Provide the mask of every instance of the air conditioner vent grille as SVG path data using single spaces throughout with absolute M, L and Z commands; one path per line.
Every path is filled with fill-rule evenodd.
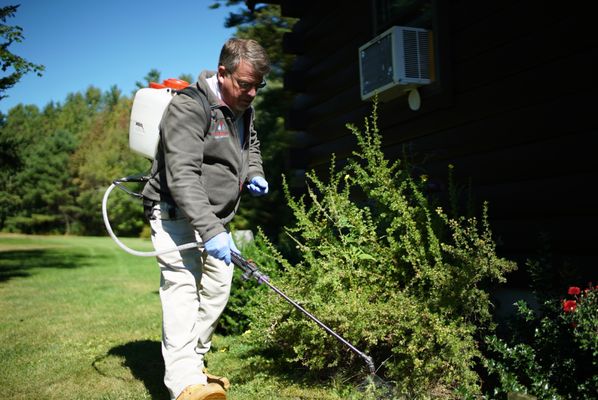
M 420 79 L 430 79 L 430 70 L 429 65 L 430 61 L 429 52 L 429 33 L 420 31 L 405 31 L 403 34 L 403 44 L 405 51 L 405 74 L 407 78 Z

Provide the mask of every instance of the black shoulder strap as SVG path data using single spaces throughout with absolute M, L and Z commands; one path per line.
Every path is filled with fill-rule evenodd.
M 211 108 L 209 103 L 207 99 L 207 94 L 196 84 L 192 84 L 177 92 L 179 94 L 184 94 L 194 99 L 203 106 L 206 113 L 207 119 L 207 127 L 206 132 L 209 132 L 212 118 L 211 113 Z

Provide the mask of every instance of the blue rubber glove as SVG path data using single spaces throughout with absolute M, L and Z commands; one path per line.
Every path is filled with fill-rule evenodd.
M 229 246 L 231 251 L 236 253 L 240 255 L 241 252 L 239 250 L 234 242 L 233 238 L 231 233 L 229 233 Z
M 227 265 L 231 263 L 231 245 L 232 239 L 229 233 L 225 232 L 221 232 L 215 236 L 204 243 L 205 250 L 207 251 L 209 255 L 220 260 L 223 260 Z
M 256 176 L 252 178 L 247 186 L 250 192 L 253 196 L 262 196 L 268 193 L 268 183 L 263 177 L 259 176 Z

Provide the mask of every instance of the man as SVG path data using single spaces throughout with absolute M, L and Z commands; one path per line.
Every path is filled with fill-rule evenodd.
M 222 47 L 217 73 L 204 71 L 194 85 L 206 96 L 210 107 L 209 115 L 200 101 L 184 94 L 175 95 L 163 116 L 160 127 L 161 138 L 149 181 L 143 190 L 145 209 L 152 228 L 152 241 L 156 250 L 168 249 L 196 240 L 199 244 L 199 248 L 167 253 L 157 257 L 161 272 L 160 293 L 163 317 L 162 353 L 165 365 L 165 383 L 173 400 L 201 400 L 226 399 L 227 379 L 205 374 L 203 359 L 210 348 L 212 335 L 229 297 L 233 273 L 230 250 L 238 252 L 227 226 L 237 209 L 244 184 L 253 195 L 265 195 L 268 191 L 268 184 L 264 177 L 258 139 L 254 126 L 254 111 L 251 105 L 259 89 L 265 86 L 265 77 L 270 71 L 269 59 L 264 49 L 255 41 L 232 38 Z

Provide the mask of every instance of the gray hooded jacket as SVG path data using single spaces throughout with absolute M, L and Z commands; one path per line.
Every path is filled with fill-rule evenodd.
M 234 114 L 209 88 L 206 79 L 213 76 L 215 72 L 203 71 L 195 84 L 206 94 L 211 110 L 211 116 L 205 114 L 204 105 L 187 95 L 175 95 L 163 115 L 160 126 L 160 141 L 155 159 L 152 165 L 150 180 L 146 184 L 143 191 L 144 199 L 159 202 L 166 202 L 180 209 L 187 217 L 204 242 L 218 234 L 226 231 L 225 225 L 230 222 L 238 209 L 241 192 L 245 182 L 256 176 L 264 176 L 258 138 L 254 126 L 254 111 L 251 107 L 243 114 L 245 131 L 243 135 L 244 141 L 242 145 L 234 120 Z M 208 122 L 207 118 L 211 118 L 210 129 L 206 132 Z

